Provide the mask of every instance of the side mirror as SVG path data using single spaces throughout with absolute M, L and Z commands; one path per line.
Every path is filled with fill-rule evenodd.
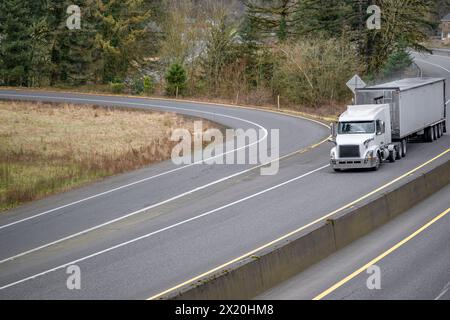
M 336 123 L 332 123 L 330 124 L 331 132 L 331 137 L 334 138 L 335 138 L 337 134 L 337 130 L 336 129 L 337 125 Z
M 384 121 L 378 120 L 376 123 L 376 135 L 381 135 L 385 133 L 385 125 Z
M 337 134 L 336 125 L 338 124 L 334 123 L 332 123 L 330 124 L 331 132 L 331 137 L 327 140 L 330 142 L 334 144 L 336 144 L 336 139 L 335 139 Z

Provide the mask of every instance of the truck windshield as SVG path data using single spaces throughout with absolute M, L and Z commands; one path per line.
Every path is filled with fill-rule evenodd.
M 375 123 L 376 122 L 373 121 L 369 122 L 340 122 L 338 128 L 338 133 L 341 134 L 362 134 L 375 133 Z

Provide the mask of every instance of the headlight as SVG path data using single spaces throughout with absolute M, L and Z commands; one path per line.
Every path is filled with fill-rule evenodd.
M 335 160 L 336 159 L 336 155 L 335 152 L 331 152 L 331 160 Z
M 372 150 L 368 152 L 366 156 L 366 159 L 373 159 L 374 157 L 374 151 Z

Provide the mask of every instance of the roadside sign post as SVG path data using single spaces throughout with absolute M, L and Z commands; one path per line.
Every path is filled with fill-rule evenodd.
M 347 87 L 353 92 L 354 96 L 354 104 L 356 104 L 356 90 L 361 88 L 365 88 L 367 86 L 365 82 L 357 75 L 356 75 L 346 83 Z

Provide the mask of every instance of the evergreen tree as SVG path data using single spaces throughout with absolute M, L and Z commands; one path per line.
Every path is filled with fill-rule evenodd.
M 360 55 L 364 57 L 367 68 L 367 72 L 375 74 L 379 72 L 388 61 L 388 59 L 393 53 L 411 48 L 417 51 L 430 51 L 421 44 L 428 39 L 428 31 L 432 30 L 437 24 L 430 19 L 436 4 L 434 0 L 411 0 L 407 1 L 395 0 L 365 0 L 362 6 L 358 10 L 363 17 L 360 21 L 359 31 L 355 33 L 358 37 L 353 41 L 358 44 Z M 366 13 L 367 7 L 371 4 L 375 4 L 379 6 L 381 10 L 381 29 L 368 30 L 366 27 L 366 20 L 368 16 Z
M 168 69 L 165 77 L 166 83 L 166 93 L 171 96 L 175 96 L 177 94 L 184 94 L 187 86 L 187 78 L 186 71 L 183 66 L 179 63 L 174 63 Z
M 258 88 L 264 80 L 269 80 L 272 76 L 272 64 L 266 60 L 268 60 L 269 52 L 268 48 L 264 45 L 257 29 L 254 25 L 252 21 L 248 16 L 245 16 L 240 26 L 238 33 L 240 41 L 236 47 L 238 57 L 243 60 L 246 66 L 246 77 L 248 86 Z
M 104 0 L 100 2 L 100 18 L 101 16 L 100 31 L 97 39 L 104 61 L 102 74 L 103 82 L 108 82 L 116 78 L 125 78 L 128 71 L 132 68 L 137 68 L 143 63 L 143 59 L 155 52 L 158 39 L 157 35 L 153 31 L 149 30 L 149 25 L 153 16 L 153 11 L 156 10 L 153 1 L 147 0 L 114 0 L 106 1 Z
M 12 85 L 36 85 L 47 84 L 54 85 L 60 83 L 76 85 L 92 82 L 108 82 L 115 78 L 125 78 L 131 70 L 141 68 L 144 58 L 155 53 L 159 35 L 155 31 L 156 27 L 151 25 L 157 18 L 152 12 L 161 12 L 161 2 L 150 0 L 79 0 L 75 2 L 81 9 L 81 30 L 69 30 L 65 24 L 68 17 L 67 8 L 75 3 L 71 0 L 6 0 L 0 2 L 0 83 Z
M 79 85 L 95 80 L 96 69 L 101 61 L 99 52 L 96 47 L 96 37 L 98 22 L 97 12 L 98 8 L 95 0 L 83 0 L 78 2 L 82 13 L 81 20 L 81 29 L 68 29 L 66 23 L 68 15 L 66 10 L 72 1 L 68 0 L 62 1 L 54 0 L 50 1 L 50 8 L 53 13 L 55 18 L 50 18 L 49 24 L 53 30 L 51 34 L 52 52 L 53 74 L 52 78 L 55 83 L 61 82 L 72 85 Z
M 16 86 L 24 86 L 28 84 L 31 60 L 31 53 L 30 49 L 32 42 L 30 35 L 31 14 L 28 0 L 2 0 L 0 3 L 0 81 L 7 85 Z
M 296 28 L 299 35 L 305 35 L 322 36 L 325 38 L 338 38 L 356 16 L 352 6 L 353 0 L 336 0 L 332 1 L 326 0 L 303 0 L 299 2 L 298 9 L 295 14 L 298 22 Z

